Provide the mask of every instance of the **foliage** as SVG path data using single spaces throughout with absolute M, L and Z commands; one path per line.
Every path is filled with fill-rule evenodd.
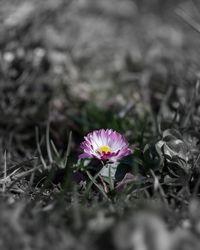
M 138 249 L 145 248 L 154 250 L 199 249 L 200 207 L 199 198 L 200 192 L 199 149 L 200 128 L 199 50 L 199 31 L 197 1 L 186 3 L 181 0 L 177 2 L 156 0 L 151 3 L 147 1 L 116 0 L 114 5 L 112 0 L 61 1 L 50 1 L 42 2 L 17 0 L 18 1 L 1 1 L 0 6 L 0 15 L 2 22 L 0 26 L 0 71 L 1 75 L 0 84 L 0 210 L 1 231 L 0 249 L 64 249 Z M 124 134 L 133 150 L 133 154 L 125 157 L 115 164 L 103 164 L 99 160 L 91 159 L 78 160 L 80 142 L 87 133 L 99 128 L 110 128 Z

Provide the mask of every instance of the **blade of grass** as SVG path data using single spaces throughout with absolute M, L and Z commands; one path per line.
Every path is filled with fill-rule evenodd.
M 50 140 L 50 142 L 52 149 L 55 154 L 57 158 L 60 158 L 60 154 L 57 149 L 53 141 L 54 140 Z
M 110 190 L 114 190 L 114 183 L 113 179 L 111 175 L 111 166 L 107 166 L 109 167 L 109 178 Z
M 99 186 L 89 172 L 90 171 L 86 171 L 86 175 L 87 174 L 89 178 L 92 182 L 98 189 L 102 194 L 104 198 L 108 201 L 110 201 L 109 197 L 107 195 L 101 187 L 102 186 Z
M 197 22 L 192 19 L 193 18 L 189 16 L 185 11 L 180 8 L 179 8 L 174 12 L 181 18 L 190 26 L 196 31 L 199 33 L 200 33 L 200 26 Z
M 93 182 L 94 180 L 95 182 L 97 178 L 98 178 L 101 171 L 101 170 L 95 174 L 93 178 L 93 180 L 92 182 L 92 179 L 88 185 L 87 189 L 85 191 L 86 197 L 88 195 L 91 188 L 93 184 Z
M 35 128 L 36 138 L 36 142 L 37 148 L 39 155 L 39 157 L 44 168 L 44 169 L 48 169 L 48 167 L 46 163 L 42 154 L 42 153 L 39 140 L 39 131 L 38 127 Z
M 162 200 L 167 206 L 168 204 L 168 203 L 166 199 L 166 196 L 162 187 L 157 177 L 152 169 L 150 169 L 150 172 L 154 180 L 154 190 L 156 191 L 158 190 L 159 192 L 157 193 L 159 193 Z
M 5 150 L 4 157 L 4 179 L 6 180 L 7 174 L 7 154 Z M 3 189 L 2 187 L 4 193 L 6 190 L 6 181 L 3 183 Z
M 48 121 L 47 125 L 46 134 L 46 146 L 49 162 L 51 166 L 53 162 L 52 151 L 51 153 L 50 138 L 50 124 Z
M 64 165 L 66 168 L 67 164 L 69 155 L 71 150 L 72 136 L 72 131 L 70 131 L 68 139 L 68 143 L 65 157 L 64 161 Z

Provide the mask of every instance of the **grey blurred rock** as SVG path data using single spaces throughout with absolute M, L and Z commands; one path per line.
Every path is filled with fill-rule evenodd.
M 150 213 L 140 213 L 135 215 L 128 220 L 120 223 L 116 229 L 114 235 L 114 239 L 115 245 L 118 250 L 170 250 L 170 235 L 166 228 L 166 227 L 162 220 L 158 217 Z
M 35 9 L 36 6 L 33 3 L 29 2 L 25 2 L 21 4 L 6 18 L 4 22 L 5 26 L 10 27 L 8 28 L 22 26 L 26 24 L 32 17 L 34 13 Z
M 199 238 L 198 238 L 192 234 L 188 231 L 183 229 L 177 229 L 176 232 L 175 230 L 171 236 L 171 250 L 199 250 L 200 248 L 200 242 Z

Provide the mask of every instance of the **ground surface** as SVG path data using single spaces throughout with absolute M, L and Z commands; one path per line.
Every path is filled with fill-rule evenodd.
M 198 200 L 200 180 L 199 162 L 200 114 L 199 80 L 200 74 L 200 6 L 197 1 L 119 0 L 39 1 L 11 1 L 1 0 L 0 5 L 0 165 L 0 183 L 1 187 L 0 200 L 0 216 L 1 226 L 0 249 L 42 249 L 130 249 L 173 250 L 177 249 L 196 250 L 200 248 L 200 204 Z M 135 153 L 123 162 L 115 185 L 115 189 L 108 193 L 102 191 L 100 182 L 95 187 L 84 171 L 84 163 L 94 176 L 97 162 L 77 163 L 79 144 L 87 132 L 101 128 L 112 128 L 124 133 Z

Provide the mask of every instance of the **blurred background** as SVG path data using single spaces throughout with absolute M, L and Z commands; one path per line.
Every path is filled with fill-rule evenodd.
M 90 102 L 102 108 L 111 108 L 119 111 L 134 106 L 142 116 L 144 110 L 152 109 L 156 114 L 167 91 L 171 109 L 177 109 L 178 102 L 184 105 L 188 100 L 189 92 L 199 76 L 199 1 L 178 1 L 143 0 L 139 1 L 129 0 L 75 0 L 22 1 L 0 1 L 0 46 L 1 98 L 0 109 L 1 113 L 0 124 L 2 135 L 1 139 L 3 144 L 9 141 L 8 147 L 18 144 L 23 140 L 23 145 L 27 143 L 27 147 L 31 146 L 31 131 L 36 125 L 40 126 L 49 119 L 58 126 L 68 127 L 73 126 L 71 118 L 66 120 L 68 114 L 77 116 L 83 104 Z M 164 115 L 169 115 L 167 109 Z M 16 137 L 16 133 L 21 135 Z
M 47 124 L 50 123 L 50 134 L 57 148 L 63 152 L 67 149 L 67 141 L 71 130 L 73 135 L 71 143 L 72 153 L 71 162 L 75 161 L 79 152 L 78 146 L 85 134 L 93 129 L 112 127 L 126 134 L 131 144 L 142 148 L 158 131 L 172 126 L 182 130 L 191 150 L 191 156 L 197 167 L 199 160 L 199 142 L 200 130 L 199 107 L 200 47 L 200 5 L 199 0 L 55 0 L 0 0 L 0 142 L 1 184 L 4 189 L 5 155 L 10 173 L 20 166 L 21 174 L 36 166 L 35 159 L 37 148 L 37 130 L 41 139 L 46 132 Z M 138 215 L 133 214 L 133 210 L 138 208 L 131 199 L 122 197 L 117 206 L 105 203 L 98 205 L 97 198 L 93 198 L 94 205 L 89 202 L 77 208 L 79 196 L 67 194 L 63 201 L 55 204 L 53 196 L 59 192 L 57 188 L 58 181 L 45 190 L 34 183 L 30 189 L 30 179 L 22 179 L 20 174 L 20 181 L 7 180 L 13 191 L 1 194 L 0 217 L 4 228 L 0 242 L 1 249 L 71 249 L 91 249 L 180 250 L 200 249 L 199 237 L 200 205 L 196 200 L 185 191 L 183 199 L 178 198 L 178 205 L 171 200 L 170 207 L 156 204 L 149 205 L 151 212 L 144 211 Z M 145 136 L 141 140 L 141 130 L 144 126 Z M 153 124 L 158 116 L 159 126 Z M 117 122 L 112 120 L 112 115 L 117 117 Z M 141 204 L 143 208 L 148 206 Z

